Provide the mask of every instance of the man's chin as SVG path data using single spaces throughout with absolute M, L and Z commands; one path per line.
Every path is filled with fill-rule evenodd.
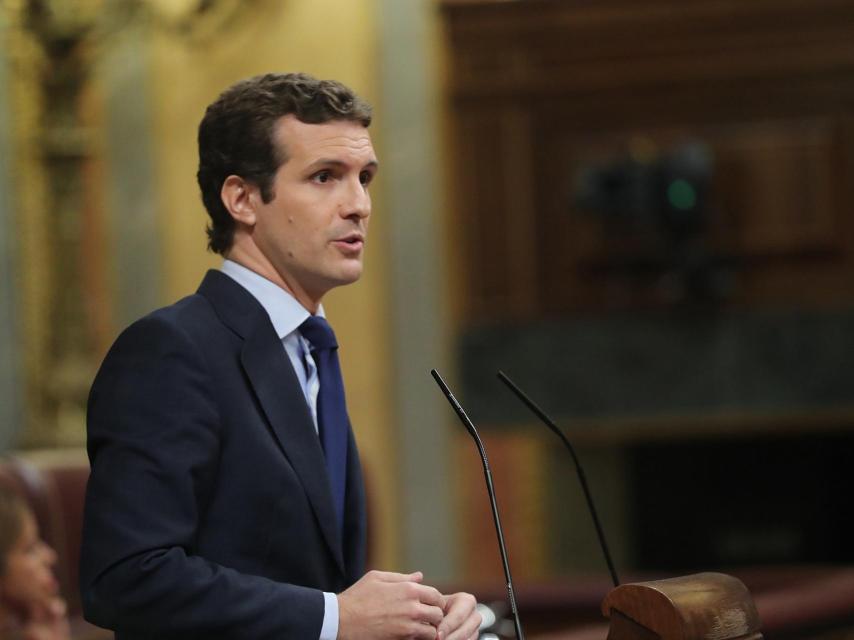
M 348 265 L 335 274 L 334 278 L 336 287 L 351 284 L 359 280 L 363 272 L 363 267 L 360 261 L 358 264 Z
M 336 288 L 351 284 L 359 280 L 363 271 L 361 263 L 357 265 L 353 264 L 341 266 L 335 269 L 329 269 L 324 272 L 315 272 L 305 289 L 317 301 L 324 297 L 328 292 Z

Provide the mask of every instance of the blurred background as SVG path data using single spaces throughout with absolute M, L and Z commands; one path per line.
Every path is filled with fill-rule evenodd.
M 219 259 L 204 250 L 206 219 L 196 184 L 196 129 L 206 106 L 231 82 L 266 71 L 303 71 L 346 83 L 376 106 L 372 134 L 381 162 L 365 275 L 358 284 L 331 293 L 324 304 L 339 337 L 350 411 L 365 462 L 371 499 L 372 561 L 379 568 L 423 571 L 434 581 L 502 587 L 502 574 L 477 453 L 427 373 L 437 366 L 485 435 L 516 579 L 533 584 L 589 578 L 607 590 L 605 567 L 567 452 L 494 378 L 501 368 L 552 414 L 574 442 L 587 472 L 619 572 L 640 575 L 795 566 L 832 567 L 854 563 L 854 222 L 854 5 L 848 0 L 657 0 L 641 3 L 615 0 L 3 0 L 0 26 L 0 452 L 35 461 L 84 459 L 86 394 L 95 370 L 118 332 L 137 317 L 190 293 Z

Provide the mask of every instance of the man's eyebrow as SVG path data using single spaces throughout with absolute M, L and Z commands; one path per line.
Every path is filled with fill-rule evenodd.
M 349 163 L 333 158 L 321 158 L 310 164 L 308 168 L 311 169 L 323 166 L 332 166 L 344 168 L 348 168 Z M 377 160 L 371 160 L 365 164 L 363 168 L 370 168 L 376 170 L 379 168 L 379 164 Z

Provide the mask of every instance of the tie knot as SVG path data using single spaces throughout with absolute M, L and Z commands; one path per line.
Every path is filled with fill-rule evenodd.
M 311 343 L 313 349 L 323 350 L 334 349 L 338 347 L 334 332 L 324 317 L 316 316 L 311 316 L 301 324 L 299 328 L 300 333 Z

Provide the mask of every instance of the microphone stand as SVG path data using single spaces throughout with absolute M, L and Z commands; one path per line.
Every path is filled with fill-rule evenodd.
M 475 427 L 436 369 L 431 369 L 431 374 L 455 411 L 463 425 L 475 441 L 482 461 L 486 483 L 491 505 L 506 582 L 509 600 L 513 618 L 516 636 L 518 640 L 524 640 L 524 636 L 516 605 L 515 595 L 510 570 L 498 509 L 491 473 L 485 448 Z
M 611 619 L 608 638 L 612 640 L 707 640 L 712 637 L 721 640 L 764 640 L 760 630 L 761 623 L 752 597 L 742 582 L 731 576 L 718 573 L 703 573 L 655 581 L 628 584 L 620 586 L 583 470 L 573 448 L 564 434 L 546 414 L 501 371 L 498 376 L 563 442 L 572 456 L 615 587 L 606 597 L 601 606 L 602 614 Z
M 614 566 L 600 521 L 589 489 L 585 474 L 573 447 L 564 434 L 544 411 L 535 403 L 514 383 L 502 372 L 502 371 L 498 371 L 497 376 L 534 414 L 538 416 L 545 425 L 560 438 L 570 453 L 585 497 L 591 514 L 598 537 L 614 586 L 619 587 L 620 583 Z

